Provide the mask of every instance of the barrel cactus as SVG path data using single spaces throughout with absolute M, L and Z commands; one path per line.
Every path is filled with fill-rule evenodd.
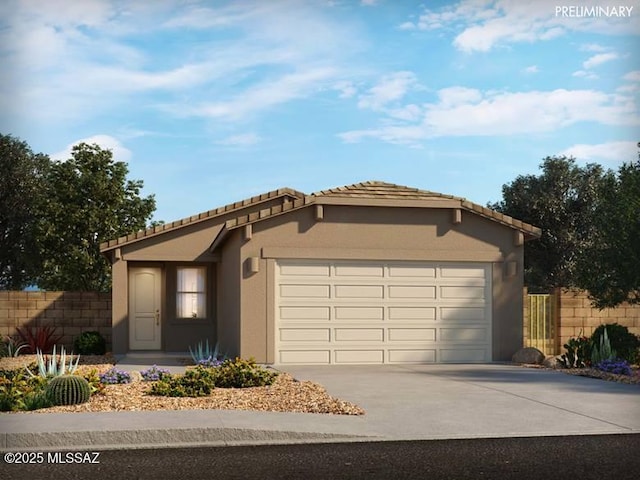
M 47 394 L 52 402 L 56 405 L 72 405 L 84 403 L 88 401 L 90 396 L 90 386 L 87 380 L 82 377 L 75 375 L 64 375 L 54 378 L 48 383 L 46 390 Z

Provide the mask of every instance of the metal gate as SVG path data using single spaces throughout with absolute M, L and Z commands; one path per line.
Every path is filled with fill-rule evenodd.
M 556 355 L 560 353 L 557 335 L 557 303 L 556 296 L 551 294 L 528 294 L 527 313 L 524 320 L 524 345 L 528 347 L 534 347 L 540 350 L 546 355 Z

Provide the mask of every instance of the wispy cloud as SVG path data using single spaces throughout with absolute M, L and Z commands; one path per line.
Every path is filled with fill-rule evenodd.
M 597 54 L 591 57 L 583 63 L 583 69 L 591 69 L 598 66 L 602 64 L 619 58 L 619 54 L 612 52 L 610 53 L 603 53 Z
M 257 144 L 262 141 L 262 138 L 258 135 L 254 133 L 245 133 L 247 134 L 242 134 L 231 136 L 216 142 L 217 144 L 227 146 L 251 146 Z
M 454 4 L 439 8 L 425 8 L 418 20 L 401 23 L 400 28 L 406 30 L 438 30 L 443 29 L 460 31 L 453 43 L 459 49 L 467 52 L 492 50 L 495 46 L 515 43 L 543 41 L 564 35 L 570 31 L 579 31 L 612 34 L 636 34 L 640 29 L 640 16 L 634 15 L 624 18 L 608 17 L 564 17 L 555 15 L 558 0 L 539 0 L 535 2 L 525 2 L 518 0 L 463 0 Z
M 640 70 L 636 70 L 628 73 L 623 76 L 623 79 L 627 81 L 634 82 L 640 82 Z
M 539 72 L 539 69 L 537 65 L 533 65 L 529 66 L 524 69 L 523 70 L 524 73 L 529 74 L 534 74 Z
M 401 99 L 417 82 L 415 73 L 407 71 L 400 71 L 384 76 L 376 85 L 369 89 L 367 93 L 361 96 L 358 103 L 358 107 L 363 108 L 368 108 L 374 110 L 380 110 L 390 103 Z
M 616 125 L 635 126 L 640 125 L 640 118 L 633 97 L 590 90 L 573 90 L 559 89 L 550 91 L 510 92 L 487 92 L 458 86 L 443 89 L 438 92 L 439 101 L 422 105 L 424 113 L 418 122 L 394 123 L 389 116 L 381 127 L 344 132 L 339 135 L 345 142 L 352 143 L 368 138 L 376 138 L 386 142 L 402 144 L 413 144 L 429 138 L 445 136 L 500 136 L 549 132 L 581 122 L 597 122 L 604 125 Z
M 602 162 L 614 165 L 633 161 L 637 158 L 638 152 L 637 143 L 632 141 L 617 141 L 598 144 L 576 144 L 560 152 L 559 155 L 571 156 L 584 161 L 593 161 Z

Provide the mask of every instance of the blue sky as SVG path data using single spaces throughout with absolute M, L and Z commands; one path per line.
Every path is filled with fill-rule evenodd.
M 371 0 L 353 1 L 65 0 L 4 0 L 0 6 L 0 132 L 26 140 L 34 151 L 65 159 L 72 145 L 84 141 L 112 149 L 116 160 L 128 161 L 131 178 L 144 180 L 144 194 L 156 194 L 156 219 L 170 221 L 284 186 L 307 192 L 374 179 L 465 197 L 480 204 L 501 199 L 501 186 L 519 174 L 536 173 L 544 156 L 560 154 L 574 155 L 580 163 L 597 162 L 612 168 L 636 159 L 640 137 L 640 1 L 466 0 L 455 2 Z M 559 6 L 601 6 L 599 15 L 579 16 L 579 9 L 556 14 Z M 613 16 L 612 6 L 624 6 Z

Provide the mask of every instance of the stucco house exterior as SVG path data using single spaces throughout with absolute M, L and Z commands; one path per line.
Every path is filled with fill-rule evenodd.
M 287 188 L 276 190 L 187 218 L 104 243 L 100 248 L 113 264 L 112 341 L 115 355 L 136 351 L 184 352 L 200 341 L 218 342 L 221 351 L 271 364 L 348 364 L 484 362 L 508 360 L 522 345 L 523 242 L 540 237 L 540 229 L 461 198 L 378 181 L 370 181 L 308 194 Z

